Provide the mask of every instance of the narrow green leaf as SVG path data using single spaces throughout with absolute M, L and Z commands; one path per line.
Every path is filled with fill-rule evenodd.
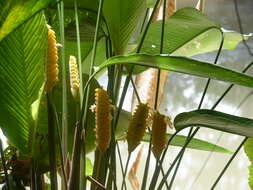
M 55 2 L 55 0 L 18 0 L 20 1 L 14 0 L 1 0 L 0 7 L 1 16 L 0 17 L 0 41 L 15 29 L 26 21 L 38 12 L 44 8 L 46 8 L 51 2 Z
M 205 62 L 198 61 L 190 58 L 173 56 L 158 56 L 160 55 L 155 56 L 142 54 L 133 54 L 135 55 L 123 56 L 119 56 L 113 57 L 107 60 L 102 64 L 98 68 L 94 76 L 98 72 L 111 65 L 120 64 L 128 65 L 143 66 L 155 68 L 158 68 L 162 70 L 166 70 L 183 73 L 197 76 L 202 77 L 228 82 L 249 87 L 253 87 L 253 77 L 231 70 L 226 68 Z
M 249 137 L 253 137 L 253 120 L 251 119 L 236 116 L 216 111 L 202 109 L 204 110 L 198 110 L 189 112 L 185 112 L 178 115 L 176 117 L 174 121 L 174 125 L 177 131 L 185 128 L 187 127 L 196 126 L 211 128 L 217 130 L 235 134 Z
M 208 151 L 223 153 L 227 153 L 231 154 L 232 152 L 225 148 L 214 144 L 206 141 L 194 138 L 192 140 L 187 147 L 188 148 L 197 150 Z M 170 145 L 174 146 L 183 147 L 187 139 L 187 136 L 180 135 L 176 135 L 171 142 Z M 150 134 L 147 133 L 144 137 L 143 141 L 149 142 L 150 138 Z M 172 134 L 167 134 L 167 141 L 170 137 L 171 139 Z
M 126 0 L 122 1 L 116 0 L 106 0 L 105 2 L 104 0 L 103 12 L 109 31 L 113 46 L 115 50 L 116 55 L 120 55 L 124 53 L 127 44 L 136 28 L 137 27 L 146 7 L 146 1 L 140 0 Z
M 47 40 L 47 30 L 45 20 L 42 11 L 13 32 L 0 42 L 0 76 L 1 80 L 0 87 L 0 125 L 4 133 L 12 144 L 18 148 L 23 153 L 29 153 L 29 140 L 33 139 L 33 133 L 36 125 L 35 118 L 38 110 L 37 101 L 41 95 L 40 90 L 42 87 L 44 80 L 44 67 L 46 54 Z

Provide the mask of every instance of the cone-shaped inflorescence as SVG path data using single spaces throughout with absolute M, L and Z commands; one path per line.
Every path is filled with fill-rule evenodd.
M 129 153 L 133 151 L 140 143 L 145 133 L 146 127 L 147 129 L 147 121 L 149 113 L 149 108 L 147 104 L 140 103 L 136 108 L 133 115 L 132 120 L 130 121 L 126 139 L 127 139 L 128 145 L 128 149 Z
M 78 100 L 79 96 L 79 91 L 80 83 L 79 78 L 78 67 L 77 65 L 75 56 L 70 56 L 69 61 L 69 66 L 70 78 L 70 82 L 71 92 L 74 98 L 74 99 Z
M 109 97 L 106 91 L 100 88 L 97 88 L 95 91 L 95 98 L 96 104 L 95 108 L 96 118 L 95 116 L 96 124 L 96 137 L 97 147 L 101 152 L 105 152 L 109 146 L 110 145 L 111 135 L 111 126 L 110 126 L 112 118 L 111 113 L 111 105 L 109 99 Z
M 56 83 L 59 81 L 58 76 L 59 71 L 58 68 L 58 56 L 56 40 L 55 32 L 52 30 L 50 26 L 48 26 L 48 50 L 47 57 L 46 76 L 46 83 L 45 88 L 47 92 L 51 92 Z
M 167 128 L 166 116 L 165 116 L 161 114 L 157 111 L 156 111 L 152 114 L 151 118 L 152 122 L 152 151 L 155 157 L 158 158 L 160 157 L 160 155 L 165 147 L 166 143 L 166 126 Z

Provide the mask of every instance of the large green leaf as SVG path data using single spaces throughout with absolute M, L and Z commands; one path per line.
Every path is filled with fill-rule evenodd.
M 146 7 L 146 1 L 144 0 L 126 0 L 122 1 L 116 0 L 106 0 L 108 1 L 104 1 L 103 9 L 103 13 L 109 30 L 110 36 L 116 55 L 118 55 L 123 54 L 127 45 L 127 44 L 136 28 L 143 14 Z
M 19 149 L 23 153 L 28 153 L 29 149 L 29 141 L 33 134 L 33 130 L 36 124 L 35 122 L 36 118 L 35 118 L 38 108 L 36 100 L 38 100 L 40 93 L 39 93 L 44 81 L 44 67 L 46 54 L 47 40 L 47 30 L 45 20 L 43 14 L 39 13 L 17 29 L 0 42 L 0 76 L 1 80 L 0 87 L 0 126 L 10 142 Z
M 174 13 L 171 17 L 166 20 L 165 28 L 164 43 L 164 53 L 170 53 L 174 52 L 201 34 L 209 30 L 214 28 L 219 31 L 220 30 L 220 26 L 214 22 L 210 20 L 198 10 L 193 8 L 184 8 L 180 9 Z M 162 21 L 159 21 L 151 25 L 145 40 L 142 51 L 146 53 L 158 54 L 160 50 L 160 35 L 161 31 Z
M 176 117 L 174 121 L 174 125 L 177 131 L 185 128 L 187 127 L 196 126 L 211 128 L 217 130 L 235 134 L 249 137 L 253 137 L 253 120 L 251 119 L 236 116 L 216 111 L 202 109 L 204 110 L 198 110 L 189 112 L 185 112 L 178 115 Z
M 160 55 L 155 56 L 142 54 L 134 54 L 136 55 L 123 56 L 119 56 L 113 57 L 107 60 L 102 64 L 99 67 L 94 75 L 98 72 L 111 65 L 120 64 L 151 67 L 155 68 L 188 74 L 202 77 L 209 78 L 232 83 L 249 87 L 253 87 L 253 77 L 231 70 L 226 68 L 205 62 L 198 61 L 190 58 L 173 56 L 158 56 Z
M 1 0 L 0 3 L 0 41 L 15 29 L 26 21 L 38 12 L 49 5 L 50 2 L 55 2 L 55 0 Z
M 165 28 L 164 43 L 164 47 L 163 52 L 175 55 L 186 56 L 190 56 L 202 53 L 213 51 L 218 49 L 221 41 L 221 33 L 220 26 L 214 22 L 209 20 L 206 16 L 196 9 L 192 8 L 183 8 L 178 10 L 175 14 L 166 20 Z M 160 50 L 160 40 L 162 21 L 157 22 L 152 24 L 151 25 L 144 43 L 142 51 L 143 53 L 154 54 L 159 54 Z M 229 31 L 224 31 L 224 40 L 223 49 L 234 49 L 236 46 L 242 39 L 240 34 L 235 32 Z
M 221 38 L 220 32 L 216 29 L 211 29 L 198 36 L 178 49 L 171 54 L 175 55 L 186 56 L 191 56 L 195 55 L 209 52 L 213 51 L 218 50 L 219 46 L 220 46 Z M 222 34 L 224 34 L 224 40 L 223 49 L 230 50 L 235 49 L 236 47 L 242 40 L 241 34 L 238 33 L 233 31 L 226 31 Z

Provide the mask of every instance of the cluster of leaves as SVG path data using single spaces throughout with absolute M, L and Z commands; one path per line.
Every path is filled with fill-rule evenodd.
M 223 49 L 233 49 L 241 40 L 240 34 L 233 32 L 222 32 L 221 27 L 209 19 L 197 10 L 192 8 L 184 8 L 179 10 L 165 22 L 164 51 L 167 55 L 159 55 L 160 41 L 161 21 L 151 24 L 141 50 L 141 54 L 133 54 L 139 46 L 143 36 L 136 26 L 141 25 L 148 2 L 141 0 L 133 0 L 121 1 L 115 0 L 105 1 L 102 8 L 103 18 L 99 27 L 97 39 L 98 44 L 95 64 L 98 68 L 89 79 L 88 75 L 91 65 L 93 44 L 97 17 L 98 1 L 81 1 L 78 5 L 79 10 L 75 11 L 73 2 L 69 0 L 64 0 L 65 12 L 64 24 L 58 18 L 58 6 L 53 0 L 25 1 L 5 0 L 0 2 L 0 76 L 1 80 L 0 87 L 0 126 L 10 143 L 18 149 L 23 158 L 32 159 L 37 163 L 40 174 L 47 171 L 49 165 L 48 154 L 48 127 L 46 98 L 43 89 L 45 81 L 45 71 L 47 43 L 47 36 L 46 19 L 56 30 L 59 40 L 62 35 L 60 29 L 62 25 L 66 31 L 62 57 L 66 63 L 70 54 L 81 58 L 83 75 L 82 79 L 84 84 L 91 82 L 88 107 L 94 103 L 94 91 L 99 85 L 95 78 L 107 68 L 116 65 L 135 66 L 134 73 L 139 73 L 148 68 L 155 68 L 188 74 L 232 83 L 249 87 L 253 87 L 253 78 L 247 75 L 208 63 L 199 61 L 185 57 L 217 50 L 222 36 L 224 34 L 224 42 Z M 252 137 L 252 120 L 229 115 L 208 110 L 201 110 L 188 113 L 183 113 L 176 118 L 175 125 L 177 130 L 193 125 L 197 125 L 246 136 Z M 73 142 L 74 128 L 76 120 L 75 101 L 70 95 L 69 86 L 67 82 L 68 106 L 69 112 L 67 116 L 68 124 L 68 151 L 71 152 Z M 89 124 L 86 133 L 86 152 L 95 150 L 94 115 L 88 111 L 86 118 Z M 193 139 L 188 147 L 195 149 L 229 153 L 226 149 L 198 139 Z M 122 110 L 119 118 L 120 124 L 115 132 L 116 138 L 124 139 L 131 114 Z M 54 100 L 58 116 L 62 116 L 62 84 L 55 88 Z M 170 145 L 183 146 L 187 137 L 177 135 Z M 112 42 L 112 58 L 108 59 L 107 43 Z M 76 32 L 76 14 L 79 14 L 80 32 Z M 83 54 L 79 55 L 77 40 Z M 151 140 L 148 133 L 144 140 Z

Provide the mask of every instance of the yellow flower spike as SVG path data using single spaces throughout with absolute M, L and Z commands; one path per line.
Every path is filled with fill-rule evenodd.
M 149 113 L 149 108 L 147 104 L 140 103 L 136 108 L 133 115 L 132 120 L 130 121 L 126 139 L 127 139 L 128 145 L 128 151 L 131 152 L 139 145 L 145 133 L 145 131 L 147 127 L 147 121 Z
M 58 56 L 56 40 L 55 32 L 53 31 L 49 25 L 48 26 L 48 49 L 47 58 L 46 75 L 47 75 L 45 89 L 47 92 L 51 92 L 56 83 L 59 81 L 58 76 L 59 72 L 58 67 Z
M 79 91 L 80 85 L 78 69 L 77 62 L 75 56 L 70 56 L 69 61 L 69 66 L 70 78 L 70 82 L 71 92 L 74 98 L 77 99 L 78 99 L 79 95 Z
M 111 113 L 111 107 L 109 99 L 109 97 L 106 91 L 100 88 L 97 88 L 95 91 L 95 99 L 96 105 L 94 108 L 96 115 L 95 119 L 96 121 L 96 130 L 95 128 L 96 136 L 97 147 L 101 152 L 105 152 L 109 146 L 110 145 L 111 135 L 111 126 L 110 126 L 112 118 Z
M 161 114 L 157 111 L 155 111 L 152 115 L 152 151 L 155 157 L 158 159 L 160 155 L 164 149 L 166 144 L 166 131 L 167 125 L 166 116 L 165 116 Z

